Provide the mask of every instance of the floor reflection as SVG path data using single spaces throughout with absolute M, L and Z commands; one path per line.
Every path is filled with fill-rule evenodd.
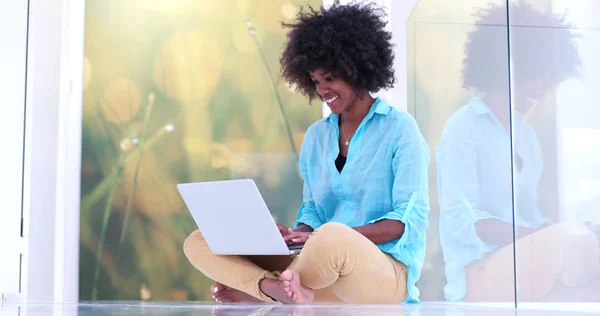
M 509 304 L 504 305 L 500 304 L 486 306 L 482 305 L 437 303 L 425 303 L 418 305 L 324 305 L 302 306 L 278 305 L 214 305 L 210 303 L 194 302 L 174 302 L 154 303 L 132 302 L 99 302 L 95 303 L 83 302 L 79 304 L 62 305 L 48 304 L 6 304 L 0 307 L 0 316 L 11 315 L 45 315 L 49 314 L 60 315 L 162 315 L 249 315 L 253 316 L 272 315 L 310 316 L 329 315 L 384 315 L 431 316 L 435 315 L 454 316 L 488 315 L 503 316 L 523 315 L 527 316 L 578 315 L 588 314 L 593 311 L 600 312 L 600 306 L 583 304 L 569 305 L 564 304 L 528 306 L 522 309 L 516 310 Z

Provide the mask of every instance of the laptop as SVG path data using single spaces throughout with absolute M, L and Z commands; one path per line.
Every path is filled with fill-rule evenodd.
M 287 255 L 300 253 L 303 246 L 287 246 L 266 204 L 255 183 L 252 179 L 233 180 L 177 184 L 177 188 L 201 233 L 206 241 L 211 252 L 218 255 Z

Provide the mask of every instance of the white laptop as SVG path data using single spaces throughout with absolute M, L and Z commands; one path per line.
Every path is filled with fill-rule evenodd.
M 288 246 L 285 242 L 255 183 L 252 179 L 243 179 L 241 180 L 234 180 L 178 184 L 177 188 L 199 229 L 206 241 L 210 250 L 216 255 L 288 255 L 300 252 L 302 246 Z

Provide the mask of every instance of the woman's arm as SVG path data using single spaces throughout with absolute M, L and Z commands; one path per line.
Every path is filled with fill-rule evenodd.
M 315 203 L 312 194 L 310 179 L 308 176 L 308 161 L 310 160 L 309 156 L 313 151 L 311 143 L 312 136 L 312 128 L 309 128 L 306 133 L 304 140 L 302 144 L 299 156 L 299 171 L 304 182 L 303 187 L 303 200 L 297 216 L 294 231 L 301 232 L 311 232 L 315 229 L 317 229 L 324 224 L 317 211 Z
M 428 224 L 429 205 L 428 196 L 428 179 L 429 149 L 419 130 L 415 120 L 407 114 L 402 121 L 398 124 L 393 147 L 392 169 L 394 178 L 390 188 L 392 197 L 392 208 L 378 218 L 369 221 L 367 225 L 355 229 L 360 232 L 375 243 L 380 244 L 397 241 L 402 245 L 417 244 L 424 244 L 424 238 Z
M 390 220 L 386 219 L 378 222 L 357 227 L 354 227 L 355 230 L 360 233 L 375 244 L 381 244 L 389 241 L 396 240 L 401 238 L 404 232 L 405 228 L 405 224 L 399 221 L 395 220 Z
M 315 231 L 309 226 L 305 224 L 300 224 L 299 226 L 292 230 L 295 232 L 311 232 Z
M 490 243 L 507 245 L 514 242 L 513 235 L 513 226 L 511 223 L 507 223 L 494 218 L 481 219 L 475 223 L 475 231 L 478 237 L 484 241 Z M 535 228 L 515 225 L 515 231 L 517 239 L 523 238 L 549 226 L 548 222 L 539 227 Z
M 381 244 L 390 241 L 400 239 L 404 232 L 405 224 L 396 220 L 389 220 L 385 219 L 378 222 L 352 228 L 375 244 Z M 313 230 L 309 225 L 301 224 L 288 235 L 284 236 L 284 240 L 289 244 L 303 244 L 310 236 Z

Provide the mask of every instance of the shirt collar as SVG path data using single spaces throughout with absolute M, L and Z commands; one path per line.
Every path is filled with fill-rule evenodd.
M 491 113 L 488 105 L 479 97 L 473 97 L 468 106 L 478 115 L 489 114 Z
M 500 123 L 487 104 L 479 97 L 473 97 L 469 103 L 468 106 L 472 109 L 475 114 L 480 115 L 488 115 L 494 120 L 495 120 L 498 125 L 500 125 Z M 520 125 L 526 123 L 523 117 L 517 112 L 513 112 L 514 113 L 512 116 L 513 124 Z
M 391 105 L 381 99 L 382 98 L 377 97 L 371 107 L 366 117 L 373 116 L 371 115 L 377 114 L 384 115 L 384 116 L 388 114 L 391 108 Z M 337 122 L 339 118 L 339 115 L 331 113 L 327 119 L 327 121 L 332 121 Z

